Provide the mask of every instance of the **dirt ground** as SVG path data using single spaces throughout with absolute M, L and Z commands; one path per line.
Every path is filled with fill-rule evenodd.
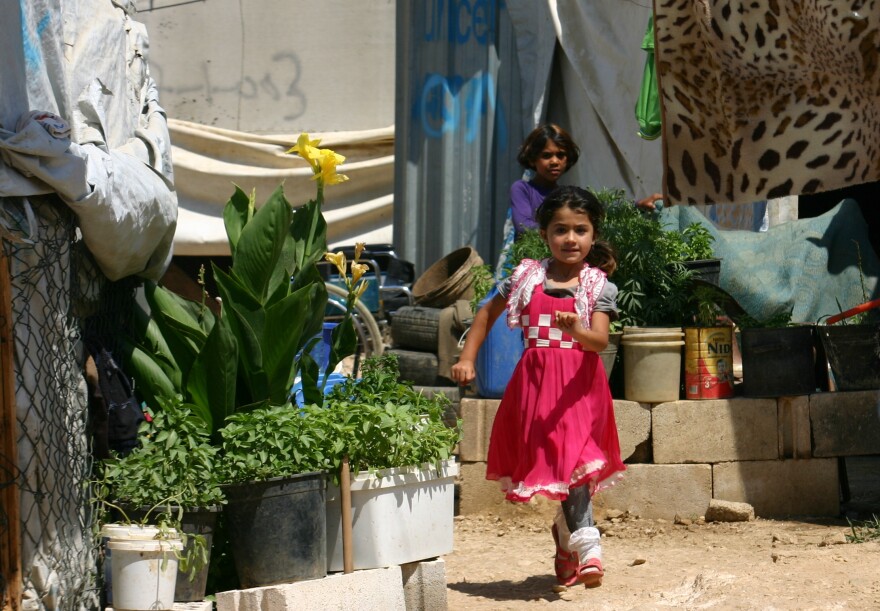
M 644 610 L 653 609 L 716 609 L 809 610 L 880 609 L 880 538 L 861 543 L 848 543 L 846 535 L 852 532 L 846 520 L 802 521 L 774 521 L 762 519 L 736 523 L 675 522 L 643 519 L 625 514 L 596 523 L 603 532 L 603 552 L 606 571 L 602 587 L 587 590 L 582 586 L 567 588 L 557 586 L 553 566 L 554 547 L 547 520 L 532 516 L 505 519 L 489 516 L 456 516 L 454 553 L 445 556 L 449 611 L 471 610 L 582 609 Z

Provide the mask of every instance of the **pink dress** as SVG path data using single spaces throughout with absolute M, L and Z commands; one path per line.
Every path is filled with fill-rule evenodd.
M 526 339 L 526 348 L 507 386 L 493 425 L 487 463 L 487 479 L 499 481 L 508 501 L 527 502 L 537 493 L 554 500 L 565 500 L 571 487 L 589 485 L 592 492 L 611 484 L 625 467 L 621 460 L 612 399 L 603 364 L 597 353 L 583 350 L 579 344 L 553 324 L 555 311 L 576 311 L 574 297 L 559 298 L 547 295 L 538 281 L 532 288 L 530 297 L 517 314 Z

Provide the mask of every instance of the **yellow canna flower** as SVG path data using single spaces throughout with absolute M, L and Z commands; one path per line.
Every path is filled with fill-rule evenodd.
M 318 175 L 321 171 L 320 160 L 322 156 L 322 152 L 317 147 L 321 139 L 310 140 L 309 135 L 303 131 L 299 137 L 296 145 L 287 151 L 288 154 L 293 153 L 298 155 L 305 159 L 311 166 L 314 174 Z
M 355 298 L 359 299 L 365 291 L 367 287 L 368 282 L 365 278 L 356 288 L 354 292 Z
M 368 266 L 364 264 L 358 263 L 351 263 L 351 269 L 352 283 L 357 283 L 363 276 L 368 270 Z
M 337 268 L 342 276 L 345 277 L 346 273 L 346 258 L 344 252 L 340 251 L 334 254 L 334 253 L 327 252 L 324 256 L 326 260 L 334 264 Z
M 365 249 L 366 245 L 364 242 L 357 242 L 355 246 L 355 253 L 354 260 L 359 261 L 361 255 Z
M 344 156 L 340 155 L 329 149 L 319 149 L 320 156 L 317 162 L 320 168 L 320 177 L 325 185 L 331 185 L 340 183 L 348 180 L 348 177 L 342 174 L 338 174 L 336 170 L 337 166 L 342 164 L 345 160 Z

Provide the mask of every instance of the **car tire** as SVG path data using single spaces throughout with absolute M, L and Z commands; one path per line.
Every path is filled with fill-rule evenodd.
M 398 309 L 392 318 L 391 329 L 392 341 L 395 347 L 414 350 L 436 353 L 438 348 L 438 332 L 441 309 L 421 306 L 405 306 Z

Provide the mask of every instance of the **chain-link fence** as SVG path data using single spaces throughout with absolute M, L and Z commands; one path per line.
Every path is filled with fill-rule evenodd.
M 87 389 L 83 374 L 83 322 L 90 313 L 98 332 L 104 320 L 99 306 L 107 281 L 94 265 L 78 238 L 75 216 L 53 196 L 0 199 L 0 222 L 5 227 L 3 245 L 10 263 L 15 359 L 15 391 L 18 431 L 18 457 L 1 456 L 0 471 L 1 485 L 17 484 L 20 490 L 23 609 L 95 610 L 99 605 L 94 518 L 88 485 L 92 467 L 89 437 L 89 417 Z M 13 529 L 16 525 L 0 516 L 0 524 Z

